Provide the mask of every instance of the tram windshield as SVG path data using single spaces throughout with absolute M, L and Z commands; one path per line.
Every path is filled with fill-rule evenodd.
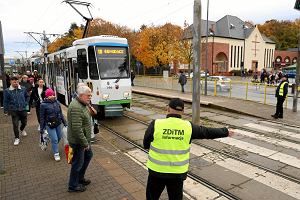
M 128 49 L 124 47 L 96 47 L 97 63 L 98 61 L 99 70 L 101 79 L 128 78 L 129 78 L 129 66 Z

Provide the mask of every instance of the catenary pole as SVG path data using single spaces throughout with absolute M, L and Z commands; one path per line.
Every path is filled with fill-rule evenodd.
M 293 112 L 297 112 L 298 97 L 299 91 L 298 91 L 300 75 L 300 27 L 298 30 L 298 52 L 297 65 L 296 69 L 295 86 L 295 90 L 293 98 Z M 300 0 L 296 0 L 294 8 L 299 11 L 300 11 Z
M 199 124 L 200 120 L 200 77 L 201 57 L 201 0 L 194 0 L 194 4 L 193 23 L 193 84 L 192 105 L 192 110 L 193 108 L 192 115 L 192 122 L 196 124 Z
M 209 22 L 208 24 L 209 8 L 209 0 L 207 0 L 207 13 L 206 28 L 206 54 L 205 69 L 205 83 L 204 94 L 207 95 L 207 79 L 208 63 L 208 28 Z
M 6 87 L 6 78 L 4 70 L 4 53 L 5 53 L 4 48 L 4 44 L 2 30 L 1 20 L 0 22 L 0 67 L 1 71 L 0 69 L 0 74 L 2 77 L 2 78 L 3 89 L 6 89 L 7 85 Z M 1 171 L 1 166 L 0 169 Z
M 300 29 L 299 27 L 299 31 L 298 33 L 299 37 L 298 42 L 298 52 L 297 65 L 296 69 L 295 86 L 295 90 L 293 98 L 293 112 L 297 112 L 298 97 L 299 91 L 298 91 L 300 75 Z

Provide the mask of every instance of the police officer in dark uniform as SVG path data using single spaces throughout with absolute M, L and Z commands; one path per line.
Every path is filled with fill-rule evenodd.
M 281 81 L 276 90 L 275 98 L 276 96 L 277 98 L 276 111 L 274 115 L 271 115 L 274 119 L 283 118 L 283 104 L 286 98 L 288 91 L 288 75 L 286 74 L 281 77 Z
M 169 199 L 174 200 L 181 200 L 183 197 L 183 181 L 186 179 L 189 166 L 189 154 L 192 139 L 211 139 L 225 137 L 233 135 L 233 131 L 229 130 L 226 128 L 208 128 L 196 125 L 186 120 L 181 119 L 184 109 L 184 102 L 178 98 L 170 99 L 167 109 L 168 113 L 166 119 L 158 119 L 151 122 L 145 133 L 143 144 L 145 149 L 149 149 L 149 154 L 147 164 L 149 172 L 146 193 L 147 200 L 158 200 L 165 187 L 167 188 Z

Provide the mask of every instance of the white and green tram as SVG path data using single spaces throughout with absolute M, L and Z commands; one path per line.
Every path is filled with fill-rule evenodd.
M 129 49 L 127 39 L 114 36 L 101 35 L 77 40 L 73 42 L 73 46 L 53 53 L 47 56 L 47 64 L 45 77 L 47 85 L 53 88 L 56 92 L 58 100 L 63 104 L 67 105 L 71 102 L 72 98 L 76 91 L 77 84 L 80 82 L 86 83 L 92 90 L 92 104 L 97 110 L 100 115 L 105 117 L 112 116 L 121 116 L 125 107 L 126 108 L 130 108 L 131 100 L 130 60 Z

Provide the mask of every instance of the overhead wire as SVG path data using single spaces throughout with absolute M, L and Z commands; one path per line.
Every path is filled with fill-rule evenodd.
M 160 18 L 154 21 L 156 22 L 153 23 L 158 23 L 158 22 L 171 16 L 181 10 L 187 7 L 192 5 L 194 3 L 192 2 L 188 2 L 190 3 L 186 4 L 183 6 L 174 10 L 163 17 Z M 152 23 L 154 22 L 152 22 L 147 25 L 150 25 Z

